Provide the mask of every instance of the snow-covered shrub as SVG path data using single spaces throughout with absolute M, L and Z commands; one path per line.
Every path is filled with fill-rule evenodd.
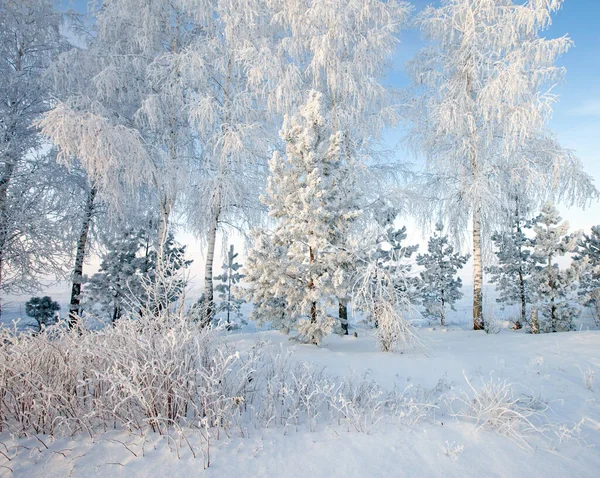
M 375 332 L 382 351 L 403 351 L 412 346 L 422 345 L 416 333 L 406 318 L 406 314 L 410 307 L 409 297 L 396 287 L 389 271 L 383 268 L 376 262 L 369 262 L 363 269 L 356 283 L 355 290 L 355 303 L 357 307 L 374 318 L 376 328 Z
M 342 380 L 342 381 L 330 398 L 329 402 L 332 409 L 334 417 L 339 425 L 345 424 L 347 431 L 353 429 L 358 432 L 369 433 L 376 424 L 384 417 L 385 409 L 389 399 L 379 385 L 373 381 L 368 379 L 366 374 L 359 377 L 349 376 Z
M 498 334 L 501 329 L 501 325 L 494 313 L 492 311 L 488 311 L 486 315 L 486 320 L 484 324 L 484 329 L 487 334 Z
M 450 458 L 455 461 L 458 459 L 458 455 L 462 453 L 464 450 L 464 446 L 460 445 L 453 441 L 451 443 L 447 441 L 445 443 L 444 454 Z
M 470 391 L 454 397 L 453 402 L 457 402 L 460 406 L 460 410 L 452 412 L 454 416 L 474 421 L 476 430 L 484 428 L 494 430 L 506 436 L 523 448 L 532 448 L 527 440 L 532 435 L 544 435 L 548 421 L 545 413 L 548 408 L 541 400 L 516 393 L 514 385 L 506 380 L 494 379 L 483 381 L 479 389 L 475 388 L 466 376 L 464 376 Z M 456 404 L 452 403 L 452 407 Z
M 589 365 L 586 370 L 584 370 L 580 369 L 582 373 L 583 383 L 586 389 L 590 391 L 592 391 L 594 386 L 594 378 L 595 372 Z

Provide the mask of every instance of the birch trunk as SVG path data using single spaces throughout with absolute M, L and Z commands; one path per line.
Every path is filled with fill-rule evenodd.
M 74 267 L 73 272 L 73 278 L 69 311 L 69 328 L 73 328 L 77 326 L 80 310 L 80 301 L 83 271 L 83 267 L 88 239 L 89 231 L 94 210 L 95 197 L 97 192 L 94 186 L 89 191 L 85 206 L 85 212 L 81 227 L 80 235 L 78 240 Z
M 0 181 L 0 292 L 2 291 L 3 281 L 4 254 L 8 232 L 8 227 L 6 223 L 6 215 L 8 195 L 8 190 L 15 168 L 13 161 L 8 161 L 6 165 L 6 169 Z M 0 319 L 2 315 L 2 303 L 0 297 Z
M 474 268 L 474 286 L 473 309 L 473 324 L 474 330 L 481 330 L 484 328 L 483 309 L 483 295 L 482 291 L 483 279 L 483 273 L 481 247 L 481 220 L 479 208 L 476 206 L 473 211 L 473 246 Z
M 343 335 L 349 335 L 348 316 L 347 305 L 344 303 L 340 301 L 338 311 L 341 328 Z
M 217 203 L 214 208 L 213 215 L 208 233 L 207 252 L 204 277 L 204 283 L 205 305 L 203 313 L 203 325 L 206 326 L 210 324 L 214 314 L 214 301 L 213 270 L 215 247 L 219 218 L 219 213 L 220 209 Z

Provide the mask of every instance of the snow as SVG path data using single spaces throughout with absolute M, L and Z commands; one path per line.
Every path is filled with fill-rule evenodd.
M 34 438 L 16 439 L 1 433 L 2 448 L 13 460 L 0 462 L 14 471 L 13 476 L 41 477 L 78 476 L 169 476 L 173 478 L 191 476 L 284 477 L 435 476 L 477 477 L 482 476 L 596 476 L 600 465 L 600 385 L 594 382 L 589 390 L 583 372 L 600 370 L 600 331 L 584 330 L 577 332 L 534 335 L 503 329 L 499 334 L 493 335 L 451 327 L 447 329 L 423 328 L 421 334 L 428 347 L 427 353 L 396 354 L 379 352 L 372 331 L 358 329 L 358 337 L 328 336 L 320 347 L 292 342 L 276 331 L 230 333 L 226 339 L 240 352 L 263 340 L 269 340 L 273 346 L 293 350 L 295 360 L 308 362 L 323 367 L 331 375 L 367 374 L 385 388 L 413 386 L 431 389 L 444 378 L 456 394 L 468 389 L 465 376 L 476 386 L 491 378 L 507 379 L 515 388 L 547 402 L 551 409 L 548 413 L 548 421 L 572 427 L 583 419 L 580 437 L 557 445 L 557 440 L 547 441 L 534 436 L 529 439 L 532 449 L 526 449 L 499 433 L 486 429 L 474 430 L 473 423 L 437 413 L 432 420 L 417 421 L 412 427 L 390 419 L 381 422 L 368 433 L 349 432 L 335 424 L 319 423 L 313 433 L 303 427 L 250 428 L 243 439 L 234 432 L 211 442 L 210 467 L 205 469 L 202 453 L 195 447 L 197 457 L 193 458 L 185 442 L 147 433 L 144 437 L 122 431 L 112 431 L 94 438 L 82 435 L 54 440 L 41 436 L 48 449 Z M 198 443 L 193 432 L 189 432 L 190 443 Z M 7 468 L 0 468 L 0 474 L 9 474 Z

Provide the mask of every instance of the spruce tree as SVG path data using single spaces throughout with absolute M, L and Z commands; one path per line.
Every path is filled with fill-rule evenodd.
M 114 237 L 105 239 L 106 251 L 102 256 L 99 271 L 86 281 L 84 289 L 85 302 L 102 315 L 108 315 L 113 323 L 126 313 L 133 314 L 142 307 L 155 309 L 159 311 L 167 307 L 181 292 L 185 286 L 184 280 L 179 280 L 166 286 L 159 280 L 157 272 L 161 255 L 158 250 L 162 248 L 164 263 L 160 269 L 164 279 L 176 274 L 180 269 L 188 267 L 192 262 L 185 259 L 185 246 L 177 245 L 171 232 L 162 246 L 152 239 L 153 235 L 152 224 L 148 227 L 137 230 L 129 227 Z M 152 299 L 147 294 L 149 284 L 155 289 Z M 149 305 L 150 299 L 157 302 Z
M 576 289 L 579 272 L 574 266 L 562 270 L 555 261 L 556 258 L 570 253 L 575 249 L 578 239 L 577 235 L 568 235 L 569 224 L 560 217 L 555 207 L 548 203 L 542 209 L 540 215 L 533 220 L 533 228 L 535 236 L 531 242 L 534 246 L 532 257 L 536 264 L 532 276 L 532 291 L 534 300 L 540 316 L 546 319 L 546 324 L 539 324 L 552 332 L 572 330 L 573 326 L 573 319 L 577 314 L 577 309 L 573 304 L 571 299 Z
M 406 227 L 404 226 L 399 229 L 388 227 L 385 232 L 377 241 L 377 246 L 371 257 L 366 263 L 368 264 L 375 263 L 377 274 L 382 273 L 388 277 L 391 283 L 394 298 L 393 302 L 396 304 L 407 301 L 412 303 L 416 300 L 418 293 L 418 279 L 411 275 L 412 265 L 408 260 L 418 248 L 418 245 L 407 246 L 402 243 L 407 238 Z M 374 320 L 376 329 L 379 325 L 379 318 L 375 315 Z M 380 277 L 372 277 L 371 281 L 379 281 Z
M 487 268 L 486 271 L 491 274 L 489 282 L 496 284 L 496 289 L 500 294 L 496 301 L 505 305 L 520 304 L 520 318 L 514 321 L 513 329 L 521 329 L 523 324 L 527 322 L 527 305 L 530 301 L 529 282 L 534 263 L 529 245 L 529 240 L 524 231 L 532 227 L 525 219 L 517 206 L 514 213 L 511 217 L 510 232 L 497 232 L 492 235 L 492 240 L 495 246 L 498 264 Z
M 574 266 L 580 270 L 580 277 L 578 293 L 581 305 L 592 308 L 594 320 L 600 326 L 600 225 L 591 227 L 591 234 L 585 234 L 578 240 L 574 258 Z
M 48 296 L 42 297 L 33 297 L 25 303 L 25 310 L 27 315 L 34 319 L 37 323 L 38 331 L 41 331 L 43 327 L 55 323 L 57 318 L 57 313 L 60 309 L 60 305 Z
M 226 321 L 228 328 L 231 323 L 231 315 L 233 314 L 236 319 L 242 319 L 241 309 L 241 305 L 245 302 L 242 298 L 238 298 L 235 293 L 234 288 L 241 280 L 245 276 L 238 270 L 243 266 L 235 261 L 239 254 L 234 252 L 234 245 L 230 245 L 226 260 L 223 265 L 223 273 L 214 279 L 222 282 L 215 287 L 221 301 L 218 307 L 218 311 L 222 312 L 226 312 Z
M 416 260 L 417 264 L 425 268 L 420 272 L 421 284 L 420 296 L 425 309 L 426 316 L 440 320 L 441 325 L 445 326 L 446 307 L 450 306 L 454 311 L 454 303 L 464 295 L 461 291 L 462 281 L 457 275 L 458 270 L 462 268 L 469 259 L 469 255 L 461 255 L 455 252 L 453 247 L 449 243 L 447 235 L 443 235 L 443 224 L 437 223 L 434 235 L 428 240 L 428 253 L 418 255 Z
M 292 119 L 286 119 L 281 135 L 286 144 L 286 158 L 276 152 L 270 162 L 270 176 L 264 202 L 276 224 L 272 232 L 259 230 L 254 233 L 254 245 L 249 254 L 245 270 L 246 279 L 250 286 L 250 296 L 255 306 L 254 318 L 260 323 L 270 321 L 273 327 L 285 330 L 295 327 L 302 338 L 317 344 L 332 331 L 337 320 L 327 314 L 326 307 L 338 304 L 338 298 L 348 295 L 347 264 L 352 261 L 352 254 L 344 247 L 340 247 L 338 238 L 346 224 L 358 215 L 353 195 L 338 186 L 352 179 L 353 169 L 343 151 L 343 139 L 341 134 L 333 131 L 324 109 L 321 94 L 312 90 L 306 103 Z

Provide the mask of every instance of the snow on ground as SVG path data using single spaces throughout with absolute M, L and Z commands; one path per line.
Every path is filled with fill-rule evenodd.
M 479 477 L 483 476 L 596 477 L 600 468 L 600 377 L 593 383 L 592 372 L 600 372 L 600 331 L 586 331 L 536 336 L 504 329 L 496 335 L 451 328 L 444 330 L 427 328 L 420 331 L 428 347 L 427 353 L 394 354 L 378 352 L 370 331 L 358 330 L 358 338 L 330 336 L 321 347 L 297 344 L 275 331 L 231 333 L 227 339 L 237 350 L 244 351 L 260 340 L 269 340 L 277 347 L 293 349 L 295 359 L 321 365 L 332 375 L 367 374 L 385 388 L 413 386 L 431 389 L 444 378 L 455 395 L 469 389 L 465 376 L 477 387 L 485 381 L 506 379 L 520 392 L 545 402 L 551 407 L 547 414 L 550 422 L 572 428 L 583 419 L 579 437 L 560 444 L 557 434 L 549 431 L 549 440 L 534 435 L 527 439 L 532 448 L 527 449 L 495 431 L 486 429 L 475 430 L 472 422 L 440 414 L 411 426 L 391 421 L 380 423 L 369 433 L 360 433 L 330 424 L 320 424 L 313 433 L 304 428 L 246 429 L 246 437 L 213 437 L 210 449 L 210 467 L 205 469 L 207 457 L 201 453 L 193 432 L 186 435 L 198 455 L 194 459 L 184 439 L 174 440 L 148 433 L 145 437 L 112 431 L 93 439 L 82 435 L 70 439 L 30 438 L 17 440 L 0 433 L 0 450 L 13 458 L 1 461 L 0 475 L 29 477 L 102 476 L 237 477 L 283 477 L 436 476 Z

